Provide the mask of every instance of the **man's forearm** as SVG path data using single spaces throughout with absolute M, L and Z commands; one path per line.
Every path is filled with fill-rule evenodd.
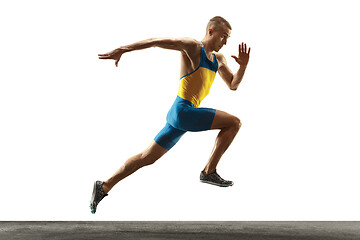
M 231 82 L 231 86 L 230 89 L 232 90 L 236 90 L 240 84 L 242 80 L 245 73 L 246 67 L 248 66 L 244 65 L 240 65 L 240 66 L 237 72 L 235 73 Z
M 156 45 L 156 39 L 152 38 L 144 40 L 135 43 L 124 46 L 119 47 L 118 49 L 123 51 L 124 53 L 133 51 L 138 50 L 140 50 L 148 48 L 155 47 Z

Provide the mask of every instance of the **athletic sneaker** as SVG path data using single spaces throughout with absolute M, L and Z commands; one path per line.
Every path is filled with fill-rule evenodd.
M 228 187 L 233 185 L 233 182 L 231 181 L 225 180 L 220 177 L 217 173 L 215 169 L 215 172 L 214 172 L 210 174 L 206 174 L 202 171 L 200 175 L 200 181 L 204 183 L 207 183 L 222 187 Z
M 95 214 L 97 207 L 97 206 L 102 199 L 108 195 L 109 194 L 105 194 L 102 187 L 104 183 L 105 182 L 99 181 L 95 181 L 92 195 L 90 203 L 91 214 Z

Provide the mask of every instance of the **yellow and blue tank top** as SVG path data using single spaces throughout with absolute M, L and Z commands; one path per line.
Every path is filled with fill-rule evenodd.
M 211 87 L 215 78 L 216 73 L 218 69 L 218 62 L 216 58 L 215 54 L 213 54 L 213 61 L 209 60 L 207 56 L 204 47 L 201 41 L 201 52 L 200 63 L 198 67 L 192 72 L 180 78 L 180 83 L 178 92 L 178 96 L 183 99 L 190 101 L 196 108 L 200 105 L 201 101 L 208 95 Z

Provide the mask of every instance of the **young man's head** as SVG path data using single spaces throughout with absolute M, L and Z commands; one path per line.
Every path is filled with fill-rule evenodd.
M 223 17 L 218 16 L 211 18 L 208 24 L 206 30 L 206 34 L 205 38 L 209 39 L 209 43 L 213 49 L 217 52 L 221 49 L 223 45 L 226 45 L 227 41 L 227 40 L 230 36 L 232 28 L 228 21 L 223 18 Z

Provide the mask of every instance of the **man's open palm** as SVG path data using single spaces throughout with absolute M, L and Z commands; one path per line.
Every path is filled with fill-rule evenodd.
M 247 66 L 246 65 L 248 64 L 250 52 L 251 48 L 249 47 L 248 51 L 247 49 L 247 45 L 243 43 L 241 44 L 239 44 L 239 53 L 238 57 L 233 55 L 232 56 L 238 64 Z

